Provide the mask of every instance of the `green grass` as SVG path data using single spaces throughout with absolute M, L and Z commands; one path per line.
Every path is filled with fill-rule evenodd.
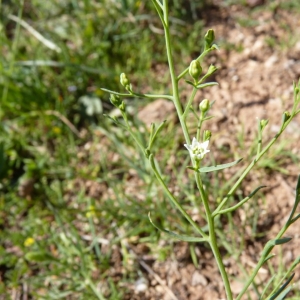
M 0 276 L 0 294 L 9 299 L 27 287 L 29 296 L 34 299 L 123 299 L 128 292 L 126 285 L 136 280 L 138 267 L 128 245 L 146 244 L 148 253 L 162 261 L 171 256 L 171 246 L 174 241 L 169 241 L 152 226 L 148 218 L 148 211 L 155 223 L 180 233 L 190 233 L 191 229 L 170 204 L 150 173 L 143 154 L 136 147 L 131 138 L 101 114 L 111 112 L 112 108 L 101 87 L 112 88 L 119 87 L 119 73 L 124 72 L 131 74 L 131 81 L 142 91 L 150 86 L 159 91 L 168 89 L 166 76 L 159 74 L 159 84 L 155 83 L 157 75 L 153 70 L 156 66 L 166 64 L 160 24 L 151 5 L 142 1 L 46 1 L 36 0 L 24 5 L 24 1 L 2 2 L 1 34 L 0 83 L 1 108 L 0 113 Z M 187 210 L 193 205 L 199 208 L 200 215 L 204 213 L 195 196 L 196 187 L 191 179 L 185 183 L 187 161 L 178 160 L 170 161 L 170 157 L 183 154 L 182 139 L 177 135 L 178 124 L 169 123 L 157 143 L 157 150 L 162 168 L 166 170 L 167 183 L 179 189 L 178 197 Z M 201 46 L 203 22 L 197 18 L 198 9 L 204 5 L 204 1 L 179 1 L 174 1 L 172 28 L 179 70 L 191 60 L 191 53 L 196 53 Z M 225 179 L 223 172 L 212 178 L 210 189 L 214 198 L 219 199 L 227 190 L 227 186 L 217 188 Z M 286 161 L 279 161 L 271 156 L 260 166 L 281 171 Z M 228 237 L 219 235 L 223 245 L 230 255 L 236 255 L 244 244 L 233 246 L 226 243 Z M 134 112 L 131 121 L 144 140 L 148 135 L 148 129 L 136 119 Z M 24 20 L 44 38 L 41 42 L 17 20 Z M 113 256 L 119 254 L 121 271 L 114 273 Z M 233 231 L 232 215 L 225 220 L 229 236 Z M 247 221 L 255 228 L 257 205 L 255 202 L 254 212 Z M 141 100 L 134 100 L 130 103 L 134 107 L 147 104 Z M 157 247 L 158 239 L 166 239 L 165 247 Z M 299 161 L 288 152 L 283 158 Z M 229 155 L 224 152 L 226 159 L 233 159 L 237 153 Z M 52 43 L 50 49 L 45 40 Z

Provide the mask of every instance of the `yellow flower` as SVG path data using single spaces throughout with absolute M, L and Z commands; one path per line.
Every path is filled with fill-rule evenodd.
M 52 129 L 52 132 L 58 135 L 61 134 L 61 128 L 60 128 L 56 126 L 55 125 Z
M 91 204 L 88 208 L 88 211 L 86 213 L 86 217 L 88 218 L 95 217 L 96 215 L 96 211 L 94 206 L 92 205 Z
M 25 247 L 29 247 L 35 243 L 35 242 L 34 238 L 30 237 L 28 238 L 24 241 L 24 245 Z

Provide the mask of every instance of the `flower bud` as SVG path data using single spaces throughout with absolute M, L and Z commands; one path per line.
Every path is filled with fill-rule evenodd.
M 208 99 L 203 99 L 205 100 L 202 100 L 199 106 L 199 107 L 201 111 L 202 112 L 204 113 L 208 111 L 210 107 L 210 103 Z
M 283 123 L 284 123 L 290 119 L 291 115 L 287 110 L 285 113 L 284 111 L 283 118 Z
M 204 142 L 208 140 L 210 140 L 210 139 L 212 135 L 211 131 L 209 130 L 204 130 L 204 132 L 203 136 Z
M 213 41 L 214 43 L 215 37 L 214 30 L 210 29 L 209 29 L 205 35 L 205 50 L 209 49 L 212 45 Z
M 118 107 L 122 102 L 119 96 L 118 95 L 110 94 L 110 102 L 116 107 Z
M 295 93 L 297 96 L 300 90 L 297 86 L 295 89 Z
M 262 119 L 261 121 L 260 119 L 260 127 L 261 131 L 267 126 L 268 122 L 268 120 L 266 120 Z
M 120 82 L 126 89 L 130 86 L 130 82 L 125 73 L 121 73 L 120 76 Z
M 213 65 L 210 65 L 209 69 L 208 70 L 206 75 L 209 76 L 216 72 L 218 68 Z
M 118 107 L 121 111 L 125 112 L 125 103 L 123 100 L 120 105 Z
M 193 60 L 190 64 L 189 68 L 189 72 L 190 76 L 196 80 L 197 80 L 202 72 L 202 68 L 200 62 L 196 60 Z

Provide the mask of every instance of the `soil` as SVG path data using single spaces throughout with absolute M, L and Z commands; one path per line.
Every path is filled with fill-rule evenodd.
M 214 79 L 219 85 L 207 89 L 198 95 L 197 102 L 204 98 L 216 100 L 211 114 L 216 116 L 210 124 L 210 129 L 213 133 L 212 146 L 218 148 L 227 147 L 228 151 L 237 152 L 243 157 L 247 156 L 257 131 L 257 119 L 270 119 L 264 139 L 268 140 L 274 136 L 278 130 L 282 119 L 282 113 L 291 109 L 293 98 L 292 83 L 300 78 L 300 19 L 299 14 L 276 8 L 272 10 L 259 6 L 264 1 L 249 1 L 248 5 L 256 8 L 249 16 L 250 7 L 237 5 L 225 6 L 219 4 L 205 11 L 206 27 L 214 29 L 221 48 L 208 57 L 208 64 L 213 63 L 220 68 Z M 134 285 L 129 286 L 125 299 L 190 300 L 213 299 L 225 299 L 223 285 L 211 252 L 203 246 L 195 247 L 199 265 L 195 267 L 190 258 L 189 244 L 182 242 L 174 242 L 174 255 L 162 263 L 149 255 L 146 246 L 127 243 L 128 247 L 141 272 Z M 258 254 L 263 248 L 266 241 L 275 237 L 291 211 L 295 195 L 295 188 L 300 168 L 290 161 L 282 164 L 286 172 L 269 173 L 265 171 L 257 172 L 250 176 L 245 191 L 249 193 L 256 187 L 263 184 L 269 185 L 264 191 L 265 198 L 261 201 L 258 228 L 268 233 L 263 238 L 251 238 L 251 227 L 246 234 L 249 238 L 248 244 L 240 254 L 240 259 L 247 271 L 251 271 L 259 258 Z M 291 242 L 283 246 L 282 251 L 275 250 L 279 258 L 271 261 L 276 266 L 282 259 L 285 265 L 290 265 L 300 254 L 300 236 L 299 225 L 294 224 L 285 235 L 293 238 Z M 143 109 L 138 115 L 144 122 L 147 115 L 156 120 L 162 120 L 173 112 L 172 106 L 162 100 Z M 295 156 L 300 157 L 300 120 L 299 115 L 291 124 L 283 138 L 289 142 L 289 148 Z M 243 284 L 235 279 L 243 275 L 232 257 L 226 255 L 225 264 L 230 275 L 234 296 L 241 291 Z M 268 267 L 260 269 L 257 280 L 264 284 L 270 276 Z M 115 272 L 121 272 L 119 250 L 115 249 L 114 262 Z M 243 209 L 235 214 L 237 225 L 248 217 Z M 239 142 L 236 137 L 243 134 L 244 149 L 239 149 Z M 295 272 L 294 283 L 299 282 L 300 272 L 298 267 Z M 250 299 L 257 299 L 256 294 L 251 290 Z M 164 107 L 160 115 L 155 107 Z M 281 159 L 279 151 L 277 159 Z M 242 22 L 248 26 L 241 26 Z M 251 205 L 247 208 L 251 211 Z

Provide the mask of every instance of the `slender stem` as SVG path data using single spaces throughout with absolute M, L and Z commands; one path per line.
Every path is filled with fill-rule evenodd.
M 179 77 L 176 77 L 174 69 L 174 65 L 173 61 L 171 43 L 169 28 L 168 15 L 168 0 L 165 0 L 163 5 L 164 17 L 165 27 L 164 25 L 166 43 L 167 53 L 172 84 L 174 102 L 181 125 L 185 138 L 186 142 L 190 145 L 190 138 L 188 133 L 188 129 L 184 118 L 178 90 L 178 83 L 179 79 L 185 75 L 188 69 L 182 73 Z M 195 177 L 198 188 L 200 192 L 201 197 L 204 204 L 208 224 L 209 228 L 209 243 L 211 247 L 219 269 L 223 280 L 228 300 L 232 300 L 233 298 L 227 274 L 221 257 L 217 243 L 215 230 L 214 223 L 208 202 L 208 199 L 204 190 L 202 182 L 199 174 L 195 172 Z
M 165 192 L 168 196 L 174 205 L 181 213 L 187 220 L 195 229 L 195 230 L 203 236 L 203 238 L 208 239 L 208 237 L 200 227 L 194 222 L 190 216 L 183 208 L 176 199 L 173 195 L 169 190 L 164 181 L 157 170 L 154 160 L 153 155 L 152 153 L 149 158 L 150 163 L 153 170 L 158 180 L 163 188 Z
M 220 272 L 222 277 L 227 297 L 227 300 L 231 300 L 234 298 L 233 297 L 228 277 L 225 267 L 223 263 L 222 259 L 217 242 L 215 226 L 214 220 L 210 209 L 207 195 L 205 191 L 204 190 L 200 175 L 199 173 L 196 173 L 196 179 L 197 185 L 199 189 L 202 201 L 204 205 L 206 216 L 209 232 L 209 243 L 210 245 Z
M 197 131 L 196 138 L 199 142 L 200 138 L 200 133 L 204 118 L 204 115 L 201 111 L 201 115 L 198 121 L 197 127 Z
M 117 95 L 123 97 L 137 97 L 150 99 L 154 99 L 161 98 L 173 101 L 173 97 L 170 95 L 152 94 L 148 94 L 132 93 L 121 93 L 113 91 L 103 88 L 100 89 L 111 94 Z
M 183 110 L 181 105 L 179 93 L 178 88 L 178 80 L 175 73 L 173 60 L 171 43 L 169 26 L 168 13 L 168 0 L 164 0 L 163 4 L 164 22 L 165 40 L 166 44 L 167 56 L 168 60 L 171 79 L 173 92 L 173 99 L 175 107 L 176 108 L 179 119 L 183 132 L 187 144 L 190 144 L 190 139 L 187 126 L 183 117 Z
M 9 61 L 8 76 L 11 77 L 14 67 L 15 60 L 16 56 L 16 52 L 19 41 L 21 24 L 18 22 L 17 23 L 14 36 L 15 36 L 12 45 L 10 53 L 9 51 L 10 56 L 9 57 Z M 4 87 L 2 93 L 2 98 L 1 96 L 2 103 L 5 103 L 7 99 L 9 87 L 9 81 L 10 80 L 6 79 L 4 85 Z M 18 14 L 18 18 L 21 19 L 23 14 L 24 4 L 24 0 L 21 0 L 20 3 Z M 4 114 L 1 108 L 0 113 L 0 120 L 1 120 Z M 1 5 L 2 7 L 2 2 Z
M 236 182 L 227 195 L 222 201 L 217 208 L 212 214 L 213 218 L 217 215 L 226 203 L 228 200 L 236 190 L 247 175 L 250 171 L 261 158 L 271 147 L 279 137 L 291 121 L 293 119 L 294 115 L 293 115 L 283 124 L 280 130 L 275 136 L 269 143 L 260 153 L 258 156 L 257 155 L 244 171 L 240 177 Z
M 258 159 L 261 149 L 262 145 L 262 132 L 260 124 L 260 120 L 256 120 L 258 121 L 258 139 L 257 152 L 256 159 Z
M 182 116 L 184 120 L 185 120 L 190 109 L 190 107 L 193 101 L 197 91 L 198 90 L 194 87 L 191 95 L 185 108 L 184 112 Z
M 247 282 L 240 293 L 236 299 L 236 300 L 240 300 L 243 295 L 254 280 L 254 279 L 262 265 L 263 265 L 267 257 L 272 250 L 274 248 L 275 244 L 270 246 L 269 242 L 268 242 L 265 247 L 262 254 L 260 259 L 252 273 Z M 293 207 L 292 211 L 286 223 L 281 230 L 280 230 L 275 239 L 276 240 L 280 239 L 289 227 L 293 223 L 293 217 L 299 203 L 299 199 L 296 195 L 295 203 Z
M 128 121 L 127 114 L 124 112 L 122 112 L 122 115 L 124 120 L 126 124 L 127 129 L 130 134 L 141 150 L 143 153 L 145 149 L 145 148 L 138 139 L 132 130 L 130 125 Z

